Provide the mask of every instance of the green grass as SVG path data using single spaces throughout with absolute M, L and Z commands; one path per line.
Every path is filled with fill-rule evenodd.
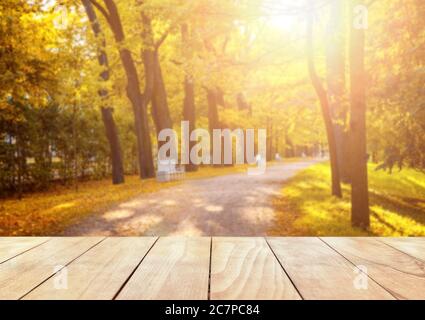
M 412 169 L 404 169 L 400 172 L 395 172 L 391 175 L 382 171 L 374 172 L 375 165 L 369 165 L 369 182 L 371 217 L 371 226 L 368 231 L 352 228 L 350 222 L 350 185 L 343 185 L 344 198 L 340 199 L 330 196 L 330 172 L 328 164 L 322 163 L 313 166 L 301 172 L 284 185 L 279 196 L 275 198 L 273 203 L 277 213 L 276 225 L 270 231 L 270 235 L 327 236 L 425 236 L 425 174 L 419 172 Z

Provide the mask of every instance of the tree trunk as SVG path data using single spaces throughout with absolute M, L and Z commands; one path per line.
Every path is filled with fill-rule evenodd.
M 273 149 L 272 143 L 273 129 L 273 125 L 270 118 L 267 118 L 267 129 L 266 148 L 266 160 L 268 161 L 272 161 L 272 147 Z
M 327 73 L 328 95 L 329 106 L 331 114 L 333 120 L 338 164 L 340 177 L 342 181 L 349 183 L 349 168 L 350 168 L 348 152 L 349 144 L 349 137 L 347 121 L 348 110 L 344 103 L 345 87 L 345 42 L 344 38 L 345 24 L 344 15 L 345 1 L 334 1 L 331 5 L 331 15 L 330 22 L 328 26 L 327 55 Z
M 219 129 L 220 128 L 218 111 L 217 99 L 215 90 L 213 89 L 208 88 L 207 91 L 208 112 L 209 127 L 209 131 L 212 138 L 214 128 L 215 129 Z
M 153 33 L 152 31 L 151 20 L 142 11 L 142 18 L 143 28 L 142 37 L 145 48 L 142 53 L 142 57 L 144 62 L 145 74 L 146 82 L 144 96 L 146 105 L 148 105 L 151 100 L 152 102 L 152 109 L 151 109 L 157 135 L 164 129 L 173 129 L 167 98 L 167 94 L 159 58 L 159 46 L 154 43 Z M 158 141 L 158 149 L 162 144 L 167 143 L 164 141 Z
M 122 158 L 120 143 L 118 136 L 116 125 L 113 116 L 113 110 L 110 108 L 106 108 L 102 107 L 101 109 L 103 122 L 105 127 L 106 134 L 110 147 L 111 151 L 112 173 L 112 178 L 113 184 L 119 184 L 124 182 L 124 172 Z
M 184 121 L 189 121 L 189 133 L 193 132 L 194 129 L 195 131 L 196 123 L 195 100 L 194 88 L 193 79 L 187 74 L 184 81 L 184 90 L 185 94 L 183 108 L 183 117 Z M 189 163 L 186 167 L 186 171 L 190 172 L 198 169 L 197 165 L 193 164 L 189 158 Z M 192 150 L 196 143 L 196 141 L 191 141 L 190 139 L 189 144 L 189 150 Z
M 76 101 L 73 104 L 72 129 L 73 149 L 73 178 L 74 190 L 78 192 L 78 138 L 77 133 L 78 135 L 77 126 L 77 111 L 78 113 Z
M 213 159 L 213 130 L 216 129 L 220 129 L 221 127 L 219 120 L 218 107 L 216 91 L 217 90 L 208 88 L 207 89 L 208 114 L 209 129 L 210 135 L 210 143 L 211 151 L 210 149 L 211 159 Z M 222 136 L 221 141 L 221 161 L 220 165 L 224 164 L 224 140 Z
M 308 67 L 310 77 L 314 88 L 319 99 L 324 120 L 326 131 L 329 149 L 331 169 L 332 191 L 332 195 L 341 198 L 342 196 L 337 158 L 335 137 L 333 124 L 329 108 L 327 94 L 316 72 L 314 62 L 313 39 L 313 18 L 311 15 L 308 20 L 307 37 L 307 45 Z
M 285 152 L 284 154 L 285 158 L 291 158 L 295 156 L 294 147 L 294 145 L 292 141 L 287 134 L 284 135 L 285 143 Z
M 112 180 L 113 184 L 120 184 L 124 182 L 124 173 L 121 147 L 117 128 L 113 116 L 113 109 L 106 106 L 101 108 L 102 118 L 106 133 L 106 134 L 110 149 L 110 154 L 112 165 Z M 82 0 L 84 6 L 89 20 L 96 38 L 102 37 L 101 29 L 95 12 L 90 1 L 91 0 Z M 102 79 L 105 81 L 109 81 L 109 67 L 108 58 L 104 48 L 106 40 L 102 39 L 102 44 L 103 48 L 99 48 L 99 52 L 98 57 L 99 65 L 104 67 L 105 69 L 101 74 Z M 99 95 L 105 103 L 107 103 L 108 93 L 107 89 L 99 90 Z
M 154 83 L 153 93 L 152 100 L 152 113 L 154 120 L 156 126 L 157 134 L 164 129 L 172 129 L 172 123 L 169 110 L 167 98 L 167 94 L 164 81 L 161 67 L 160 63 L 158 50 L 153 51 L 153 61 Z
M 151 24 L 151 20 L 142 12 L 141 14 L 143 30 L 142 35 L 143 44 L 142 55 L 142 59 L 144 64 L 145 80 L 145 88 L 143 93 L 145 100 L 145 104 L 148 105 L 152 99 L 154 87 L 154 41 L 152 29 Z
M 275 135 L 275 153 L 280 155 L 279 150 L 280 152 L 279 143 L 280 143 L 279 138 L 280 133 L 276 128 Z
M 351 190 L 351 201 L 352 225 L 358 227 L 366 229 L 370 225 L 368 189 L 367 157 L 366 142 L 366 104 L 365 87 L 366 83 L 364 59 L 365 32 L 361 27 L 355 28 L 352 22 L 350 45 L 350 64 L 351 86 L 351 109 L 350 126 L 351 146 L 350 150 L 352 175 L 351 180 L 352 189 Z M 353 0 L 351 11 L 353 12 L 356 5 L 361 5 L 363 1 Z
M 140 87 L 136 68 L 130 52 L 128 49 L 120 49 L 120 56 L 128 78 L 127 90 L 127 95 L 133 107 L 133 112 L 134 116 L 138 150 L 138 157 L 139 173 L 141 178 L 147 178 L 154 177 L 155 173 L 152 152 L 152 146 L 150 137 L 146 106 L 145 102 L 143 101 L 143 97 L 140 91 Z
M 226 107 L 226 104 L 224 96 L 224 91 L 219 87 L 217 87 L 216 90 L 216 98 L 217 104 L 223 107 Z
M 149 127 L 146 102 L 141 92 L 139 79 L 137 71 L 131 52 L 126 48 L 122 46 L 125 39 L 125 37 L 121 21 L 116 5 L 113 0 L 103 0 L 106 6 L 108 11 L 107 19 L 113 33 L 116 42 L 119 47 L 119 53 L 127 78 L 127 86 L 126 90 L 128 98 L 132 104 L 135 126 L 138 150 L 138 155 L 139 173 L 141 178 L 149 178 L 155 176 L 155 171 L 152 154 L 152 146 L 149 131 Z
M 154 39 L 151 22 L 150 18 L 142 12 L 142 20 L 143 28 L 142 37 L 145 49 L 142 52 L 142 56 L 144 63 L 146 83 L 144 95 L 147 106 L 151 100 L 152 102 L 152 114 L 157 134 L 157 136 L 162 129 L 172 129 L 172 123 L 169 110 L 167 98 L 167 94 L 159 58 L 159 45 L 154 43 Z
M 236 102 L 239 110 L 247 110 L 249 113 L 251 107 L 249 103 L 248 103 L 244 93 L 240 92 L 242 93 L 238 93 L 236 97 Z
M 26 157 L 23 151 L 22 140 L 20 136 L 18 130 L 16 137 L 16 154 L 17 162 L 16 160 L 17 168 L 17 187 L 18 199 L 22 201 L 23 191 L 24 168 L 24 164 L 26 161 Z
M 185 69 L 184 90 L 185 94 L 183 106 L 183 120 L 189 122 L 189 133 L 194 132 L 196 125 L 195 95 L 193 78 L 189 71 Z M 189 32 L 187 24 L 183 24 L 181 28 L 182 41 L 183 47 L 183 55 L 186 59 L 190 59 L 190 53 L 187 49 L 189 45 Z M 189 158 L 189 164 L 186 165 L 186 171 L 190 172 L 198 169 L 197 165 L 193 164 Z M 196 141 L 191 141 L 189 138 L 189 150 L 192 150 L 196 143 Z

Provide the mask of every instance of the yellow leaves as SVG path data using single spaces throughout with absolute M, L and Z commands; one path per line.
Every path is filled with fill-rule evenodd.
M 243 173 L 247 171 L 248 165 L 237 165 L 233 166 L 215 167 L 208 166 L 204 167 L 200 167 L 198 171 L 186 173 L 186 177 L 190 179 L 195 179 L 215 177 L 230 174 L 239 173 Z
M 26 195 L 23 200 L 2 200 L 0 204 L 0 236 L 9 235 L 46 235 L 59 234 L 68 226 L 74 222 L 90 214 L 100 212 L 117 203 L 127 200 L 140 194 L 154 192 L 175 184 L 173 183 L 160 184 L 153 179 L 141 181 L 137 176 L 128 176 L 125 184 L 114 186 L 109 180 L 84 182 L 79 185 L 79 190 L 76 191 L 72 188 L 58 187 L 54 190 Z
M 0 236 L 21 235 L 59 235 L 69 226 L 89 215 L 104 212 L 111 207 L 132 198 L 145 193 L 152 193 L 176 185 L 181 182 L 158 183 L 155 179 L 140 180 L 138 176 L 127 176 L 125 184 L 117 185 L 112 185 L 109 179 L 100 181 L 89 181 L 79 184 L 78 191 L 71 187 L 58 186 L 50 191 L 26 195 L 22 200 L 10 199 L 0 201 Z M 196 172 L 187 173 L 185 178 L 194 179 L 219 176 L 229 174 L 246 172 L 248 165 L 239 165 L 232 167 L 202 167 Z

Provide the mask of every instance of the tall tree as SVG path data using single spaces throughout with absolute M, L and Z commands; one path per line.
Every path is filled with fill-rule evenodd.
M 327 35 L 326 51 L 327 61 L 327 81 L 329 106 L 334 126 L 337 158 L 340 177 L 342 181 L 349 182 L 349 160 L 348 153 L 349 143 L 348 116 L 347 103 L 345 103 L 345 38 L 345 16 L 346 0 L 340 0 L 331 2 L 331 14 L 328 26 Z
M 184 83 L 184 91 L 183 114 L 183 119 L 189 123 L 189 132 L 193 132 L 196 127 L 196 121 L 195 98 L 194 81 L 192 73 L 189 70 L 192 68 L 186 68 L 185 72 Z M 189 47 L 190 39 L 189 27 L 187 23 L 183 23 L 181 27 L 181 33 L 183 48 L 183 55 L 186 60 L 187 64 L 191 57 L 191 50 Z M 191 162 L 190 158 L 189 163 L 186 167 L 186 171 L 197 171 L 197 166 Z M 196 141 L 189 140 L 189 150 L 191 150 L 196 143 Z
M 164 129 L 168 129 L 172 128 L 172 122 L 169 109 L 166 89 L 159 56 L 159 50 L 166 39 L 169 31 L 165 32 L 157 42 L 154 41 L 151 19 L 142 10 L 142 21 L 143 27 L 142 38 L 144 46 L 142 54 L 142 57 L 144 61 L 146 82 L 149 89 L 149 99 L 146 103 L 152 102 L 152 115 L 157 133 Z M 166 142 L 158 142 L 158 144 L 164 143 Z
M 208 113 L 209 131 L 212 138 L 212 134 L 214 129 L 220 129 L 220 123 L 218 110 L 218 106 L 216 90 L 213 88 L 206 88 L 207 96 L 208 109 Z
M 153 55 L 153 60 L 154 82 L 154 89 L 152 99 L 152 111 L 156 125 L 158 134 L 162 129 L 169 129 L 173 127 L 168 104 L 167 93 L 165 85 L 161 66 L 160 62 L 159 51 L 159 46 L 156 46 Z
M 351 201 L 352 225 L 357 227 L 366 228 L 370 226 L 370 220 L 368 190 L 367 154 L 366 145 L 366 102 L 365 87 L 366 83 L 364 55 L 365 39 L 365 26 L 360 23 L 356 23 L 354 19 L 362 19 L 358 15 L 363 13 L 361 8 L 365 8 L 362 0 L 351 0 L 351 11 L 350 56 L 351 103 L 350 116 L 350 128 L 351 144 L 350 148 L 351 168 L 353 173 L 351 179 Z
M 107 106 L 108 102 L 108 92 L 106 88 L 102 88 L 98 92 L 104 105 L 101 108 L 101 112 L 106 134 L 110 149 L 112 164 L 112 178 L 113 184 L 119 184 L 124 182 L 124 175 L 123 162 L 120 142 L 117 127 L 113 115 L 113 108 Z M 100 66 L 104 68 L 101 74 L 101 76 L 104 81 L 108 81 L 110 76 L 109 71 L 109 64 L 107 55 L 105 49 L 105 40 L 102 34 L 99 22 L 98 22 L 96 14 L 90 1 L 88 0 L 82 0 L 84 6 L 94 34 L 96 38 L 101 39 L 102 48 L 98 48 L 98 61 Z
M 104 15 L 113 33 L 119 52 L 120 58 L 124 68 L 127 78 L 127 96 L 132 104 L 138 148 L 138 153 L 139 173 L 141 178 L 155 177 L 155 172 L 152 151 L 152 144 L 150 138 L 148 118 L 147 107 L 147 102 L 141 91 L 139 76 L 137 70 L 131 51 L 123 45 L 125 41 L 125 35 L 118 9 L 113 0 L 103 0 L 106 8 L 102 6 L 94 0 L 91 0 L 92 4 Z
M 339 172 L 336 148 L 336 144 L 334 130 L 327 93 L 317 74 L 314 61 L 313 36 L 313 15 L 311 14 L 308 19 L 307 26 L 307 51 L 308 69 L 311 81 L 320 102 L 322 114 L 324 120 L 326 131 L 330 158 L 332 187 L 332 195 L 338 197 L 342 197 L 342 193 Z

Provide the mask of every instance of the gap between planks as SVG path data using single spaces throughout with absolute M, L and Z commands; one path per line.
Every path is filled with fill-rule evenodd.
M 425 290 L 424 271 L 425 239 L 385 238 L 314 238 L 214 237 L 196 238 L 164 237 L 112 238 L 0 238 L 0 298 L 50 299 L 54 298 L 71 299 L 235 299 L 391 299 L 412 299 L 423 298 Z M 61 269 L 54 272 L 49 267 L 60 262 L 66 265 L 71 289 L 63 292 L 51 289 Z M 368 290 L 353 290 L 354 269 L 361 265 L 367 266 L 367 275 L 370 279 Z

